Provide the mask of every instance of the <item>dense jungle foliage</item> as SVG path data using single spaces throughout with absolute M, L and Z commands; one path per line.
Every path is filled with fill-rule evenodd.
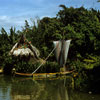
M 15 28 L 11 27 L 10 32 L 11 33 L 7 33 L 4 28 L 1 29 L 0 40 L 0 67 L 6 68 L 4 67 L 9 65 L 10 66 L 9 70 L 12 66 L 13 68 L 13 62 L 12 64 L 13 59 L 8 55 L 9 52 L 13 46 L 18 40 L 21 34 L 25 34 L 26 38 L 35 46 L 40 50 L 41 58 L 46 58 L 53 48 L 53 42 L 54 40 L 65 39 L 65 40 L 70 39 L 72 40 L 71 43 L 69 51 L 68 59 L 66 65 L 69 70 L 75 70 L 73 76 L 75 80 L 75 87 L 81 90 L 82 89 L 84 89 L 81 87 L 87 87 L 93 91 L 98 92 L 100 89 L 100 85 L 99 87 L 100 81 L 100 34 L 100 11 L 90 8 L 92 9 L 85 9 L 84 7 L 76 8 L 71 7 L 69 8 L 63 5 L 59 5 L 62 9 L 57 13 L 56 17 L 51 18 L 49 17 L 45 17 L 40 20 L 41 19 L 37 19 L 37 23 L 35 23 L 35 21 L 33 21 L 33 25 L 31 27 L 26 19 L 25 21 L 25 25 L 22 30 L 23 31 L 18 30 L 16 33 Z M 55 54 L 52 54 L 49 59 L 48 62 L 52 64 L 52 62 L 56 62 L 54 55 Z M 54 66 L 58 66 L 56 63 Z

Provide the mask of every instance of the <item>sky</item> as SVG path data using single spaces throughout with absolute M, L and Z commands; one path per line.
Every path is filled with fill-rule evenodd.
M 25 20 L 27 20 L 31 26 L 32 24 L 32 20 L 36 20 L 37 18 L 41 18 L 40 19 L 44 17 L 55 17 L 58 12 L 61 8 L 58 6 L 62 4 L 66 6 L 67 7 L 73 7 L 77 8 L 83 6 L 88 9 L 93 8 L 97 10 L 100 9 L 100 3 L 95 0 L 0 0 L 0 31 L 3 26 L 8 33 L 10 31 L 8 30 L 12 27 L 16 27 L 16 30 L 21 30 L 23 26 L 24 27 L 25 24 Z

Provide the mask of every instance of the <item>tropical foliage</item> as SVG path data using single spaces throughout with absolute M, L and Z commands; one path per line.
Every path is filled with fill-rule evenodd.
M 51 18 L 49 17 L 45 17 L 40 20 L 41 19 L 37 19 L 37 23 L 36 24 L 33 20 L 33 24 L 31 27 L 26 19 L 25 24 L 25 26 L 24 26 L 22 31 L 18 30 L 16 33 L 15 28 L 11 27 L 10 32 L 11 33 L 7 33 L 4 28 L 1 29 L 0 40 L 0 67 L 8 66 L 9 65 L 5 64 L 9 62 L 11 66 L 11 63 L 12 59 L 8 59 L 8 54 L 12 47 L 16 42 L 20 36 L 21 34 L 25 34 L 26 38 L 35 46 L 39 49 L 41 54 L 41 58 L 46 58 L 53 48 L 52 42 L 55 40 L 63 39 L 67 40 L 68 39 L 72 39 L 71 45 L 70 46 L 67 64 L 66 64 L 70 70 L 73 69 L 78 73 L 78 74 L 75 79 L 76 81 L 76 85 L 79 89 L 78 85 L 79 83 L 79 85 L 85 82 L 85 80 L 89 79 L 93 84 L 91 85 L 96 84 L 92 81 L 95 79 L 97 84 L 98 83 L 100 83 L 100 77 L 99 79 L 100 72 L 99 68 L 100 70 L 100 35 L 100 11 L 98 10 L 92 9 L 92 8 L 88 10 L 83 7 L 77 8 L 70 7 L 70 8 L 67 7 L 63 5 L 59 5 L 62 9 L 57 13 L 56 17 Z M 56 62 L 54 55 L 55 54 L 52 54 L 49 59 L 50 64 L 51 62 Z

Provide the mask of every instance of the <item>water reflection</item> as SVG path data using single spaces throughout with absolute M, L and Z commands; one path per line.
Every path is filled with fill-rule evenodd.
M 84 93 L 80 93 L 76 91 L 72 91 L 74 90 L 68 88 L 70 84 L 68 84 L 69 82 L 70 81 L 65 79 L 49 80 L 38 80 L 36 81 L 31 78 L 24 78 L 4 76 L 0 76 L 0 81 L 1 79 L 0 86 L 0 100 L 92 100 L 90 99 L 98 100 L 100 96 L 96 95 L 92 95 Z
M 1 75 L 0 78 L 0 100 L 11 100 L 10 96 L 11 86 L 10 81 L 9 83 L 10 79 L 7 83 L 5 80 L 7 79 L 5 78 Z
M 35 81 L 31 79 L 26 79 L 22 80 L 24 79 L 18 80 L 19 79 L 15 80 L 14 84 L 12 84 L 11 91 L 11 96 L 12 100 L 68 100 L 68 96 L 67 91 L 63 84 L 62 85 L 63 81 L 62 83 L 63 79 L 62 81 L 54 80 L 50 81 L 52 80 L 41 80 Z

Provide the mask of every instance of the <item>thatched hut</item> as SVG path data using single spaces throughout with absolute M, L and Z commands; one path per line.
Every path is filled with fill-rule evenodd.
M 30 42 L 26 39 L 24 35 L 22 35 L 18 42 L 14 45 L 9 53 L 10 56 L 12 56 L 12 60 L 13 58 L 11 65 L 10 63 L 10 67 L 8 67 L 5 69 L 9 68 L 7 69 L 11 68 L 17 71 L 18 72 L 23 72 L 27 73 L 32 72 L 36 69 L 37 65 L 41 63 L 41 58 L 39 58 L 40 54 L 39 50 L 30 43 L 32 42 Z
M 9 53 L 10 55 L 24 57 L 22 56 L 27 57 L 31 57 L 37 59 L 39 58 L 40 53 L 38 49 L 31 44 L 31 42 L 30 42 L 26 39 L 24 35 L 22 35 L 20 39 L 13 47 Z

